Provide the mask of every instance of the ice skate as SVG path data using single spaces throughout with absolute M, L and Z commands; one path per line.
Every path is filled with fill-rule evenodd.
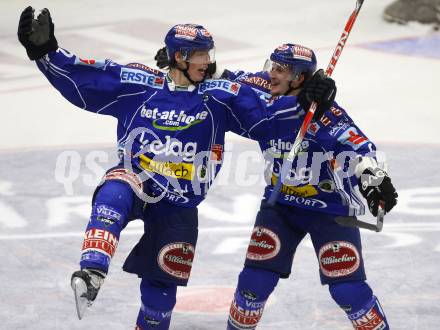
M 77 314 L 79 319 L 82 319 L 87 308 L 92 306 L 93 303 L 105 278 L 105 274 L 99 270 L 91 269 L 82 269 L 84 270 L 77 271 L 72 274 L 71 282 L 71 286 L 74 292 Z

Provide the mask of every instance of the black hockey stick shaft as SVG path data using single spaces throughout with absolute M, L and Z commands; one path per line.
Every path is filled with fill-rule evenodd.
M 374 224 L 362 221 L 353 216 L 340 216 L 335 218 L 335 221 L 339 224 L 343 226 L 350 227 L 354 227 L 366 229 L 373 231 L 379 232 L 382 231 L 385 212 L 384 210 L 384 206 L 383 202 L 380 202 L 378 208 L 378 213 L 376 219 L 376 224 Z
M 284 161 L 279 174 L 277 182 L 268 200 L 269 205 L 274 205 L 278 199 L 282 186 L 283 178 L 285 178 L 289 172 L 292 166 L 294 160 L 298 154 L 301 148 L 300 147 L 315 112 L 317 107 L 317 103 L 313 101 L 306 115 L 292 147 L 287 157 Z M 364 0 L 357 0 L 355 10 L 353 11 L 346 24 L 326 70 L 326 74 L 329 78 L 331 76 L 339 59 L 343 49 L 361 8 Z

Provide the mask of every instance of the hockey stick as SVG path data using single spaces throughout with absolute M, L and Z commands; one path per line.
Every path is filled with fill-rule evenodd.
M 337 223 L 343 226 L 349 227 L 353 227 L 362 228 L 374 231 L 379 232 L 382 230 L 383 226 L 383 222 L 385 213 L 384 208 L 384 204 L 381 200 L 381 202 L 379 202 L 377 218 L 376 219 L 376 224 L 373 224 L 366 222 L 358 220 L 356 217 L 344 216 L 336 217 L 335 220 Z
M 300 147 L 317 107 L 317 103 L 313 101 L 306 115 L 299 131 L 294 142 L 293 146 L 283 164 L 276 184 L 268 200 L 269 205 L 274 205 L 278 199 L 282 186 L 283 178 L 287 177 L 287 175 L 291 167 L 294 160 L 298 154 L 301 148 Z M 329 63 L 325 73 L 327 77 L 331 76 L 341 54 L 353 26 L 364 1 L 365 0 L 357 0 L 355 9 L 348 20 Z

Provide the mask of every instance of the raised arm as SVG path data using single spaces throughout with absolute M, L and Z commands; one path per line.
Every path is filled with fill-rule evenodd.
M 109 60 L 84 60 L 59 47 L 54 34 L 54 26 L 48 9 L 43 9 L 36 20 L 34 16 L 34 11 L 32 7 L 27 7 L 22 13 L 19 21 L 18 34 L 19 40 L 26 50 L 29 58 L 36 62 L 37 66 L 50 82 L 68 101 L 81 108 L 89 111 L 117 116 L 117 103 L 119 98 L 126 95 L 145 92 L 149 84 L 154 85 L 154 75 L 132 68 L 121 66 Z

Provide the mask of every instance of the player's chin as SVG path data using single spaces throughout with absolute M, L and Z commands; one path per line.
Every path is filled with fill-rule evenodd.
M 278 96 L 283 95 L 283 91 L 280 85 L 272 85 L 271 88 L 271 95 L 274 96 Z
M 194 74 L 194 76 L 193 81 L 196 82 L 200 82 L 205 79 L 206 71 L 207 70 L 197 70 Z

